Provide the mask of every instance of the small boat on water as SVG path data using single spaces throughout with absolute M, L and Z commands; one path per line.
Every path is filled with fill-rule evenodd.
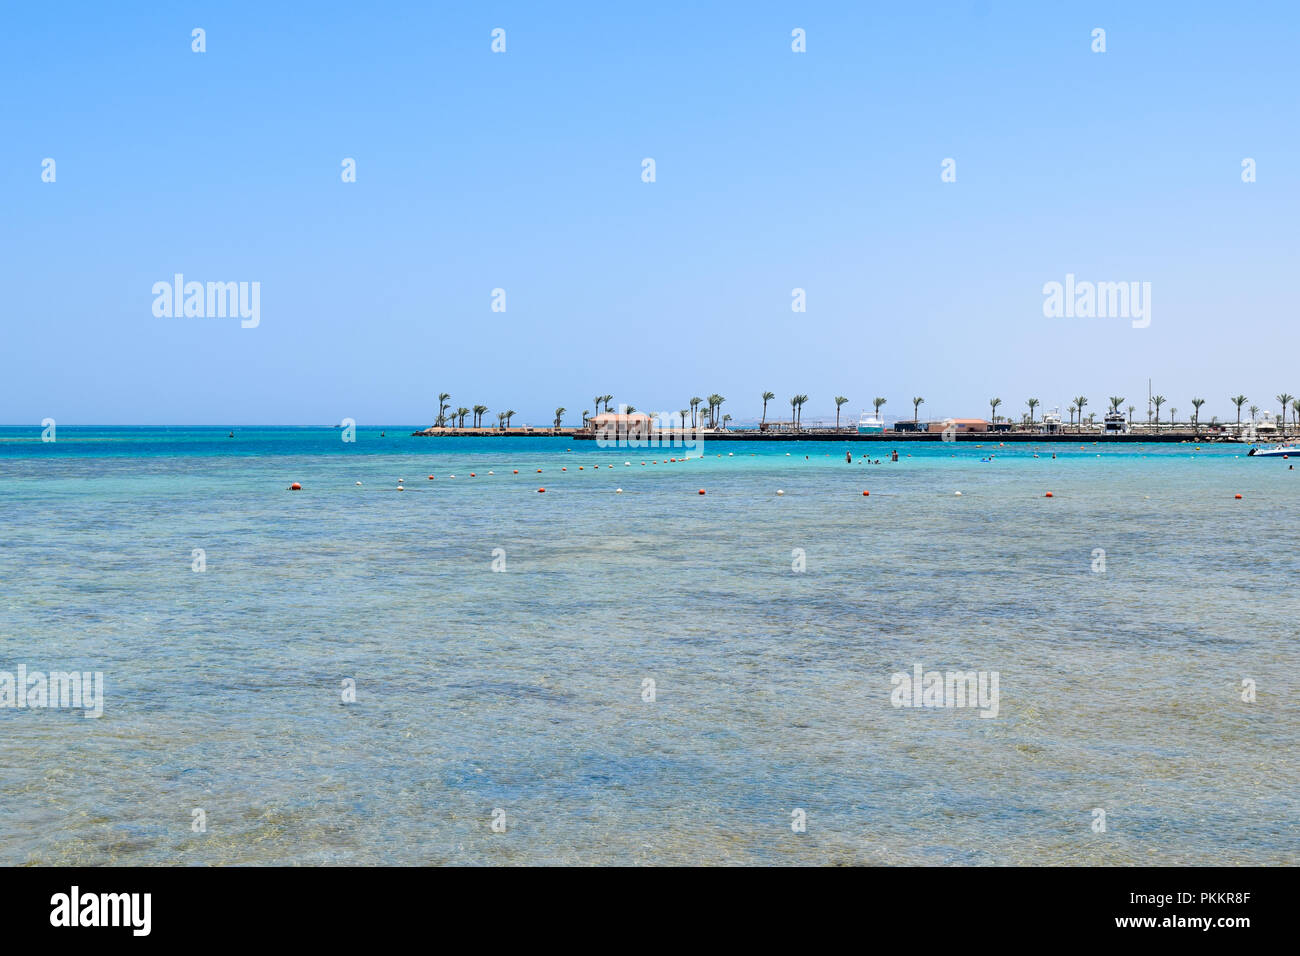
M 864 410 L 860 417 L 857 429 L 858 434 L 879 434 L 884 432 L 885 426 L 884 421 L 876 417 L 869 417 Z
M 1288 444 L 1280 444 L 1272 448 L 1252 447 L 1248 453 L 1248 456 L 1255 457 L 1287 457 L 1294 456 L 1300 459 L 1300 444 L 1294 443 Z

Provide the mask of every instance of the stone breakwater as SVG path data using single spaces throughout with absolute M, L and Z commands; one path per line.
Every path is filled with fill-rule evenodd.
M 656 430 L 645 440 L 666 442 L 682 439 L 716 441 L 771 441 L 775 442 L 810 441 L 895 442 L 913 441 L 934 442 L 947 441 L 985 443 L 1057 443 L 1064 444 L 1111 443 L 1215 443 L 1248 444 L 1217 436 L 1198 435 L 1190 431 L 1109 435 L 1078 433 L 1059 434 L 968 432 L 945 437 L 938 433 L 892 432 L 861 434 L 854 431 L 808 430 L 797 432 L 763 432 L 746 430 L 685 432 L 670 430 Z M 513 437 L 560 437 L 573 440 L 595 440 L 602 436 L 590 430 L 571 428 L 452 429 L 432 427 L 410 433 L 417 437 L 468 438 Z

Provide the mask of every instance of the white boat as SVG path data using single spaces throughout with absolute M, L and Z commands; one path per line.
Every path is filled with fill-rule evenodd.
M 1107 435 L 1123 435 L 1129 433 L 1129 426 L 1124 413 L 1116 411 L 1105 414 L 1102 434 Z
M 1057 434 L 1061 432 L 1063 423 L 1058 409 L 1055 408 L 1050 411 L 1045 411 L 1039 423 L 1039 434 Z
M 1248 455 L 1254 457 L 1295 457 L 1300 458 L 1300 444 L 1294 443 L 1288 444 L 1280 444 L 1272 448 L 1254 447 L 1250 449 Z
M 883 421 L 877 417 L 869 417 L 864 410 L 860 416 L 857 431 L 860 434 L 881 434 L 885 429 L 885 425 Z

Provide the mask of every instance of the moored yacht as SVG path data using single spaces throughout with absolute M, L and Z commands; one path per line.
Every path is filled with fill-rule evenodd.
M 1123 435 L 1129 433 L 1129 426 L 1124 413 L 1116 411 L 1105 414 L 1102 435 Z
M 857 431 L 860 434 L 878 434 L 883 433 L 885 427 L 883 420 L 877 417 L 869 417 L 867 413 L 863 411 L 860 416 Z

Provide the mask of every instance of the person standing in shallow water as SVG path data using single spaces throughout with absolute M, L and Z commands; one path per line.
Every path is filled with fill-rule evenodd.
M 846 463 L 852 463 L 852 459 L 851 452 L 846 452 Z

